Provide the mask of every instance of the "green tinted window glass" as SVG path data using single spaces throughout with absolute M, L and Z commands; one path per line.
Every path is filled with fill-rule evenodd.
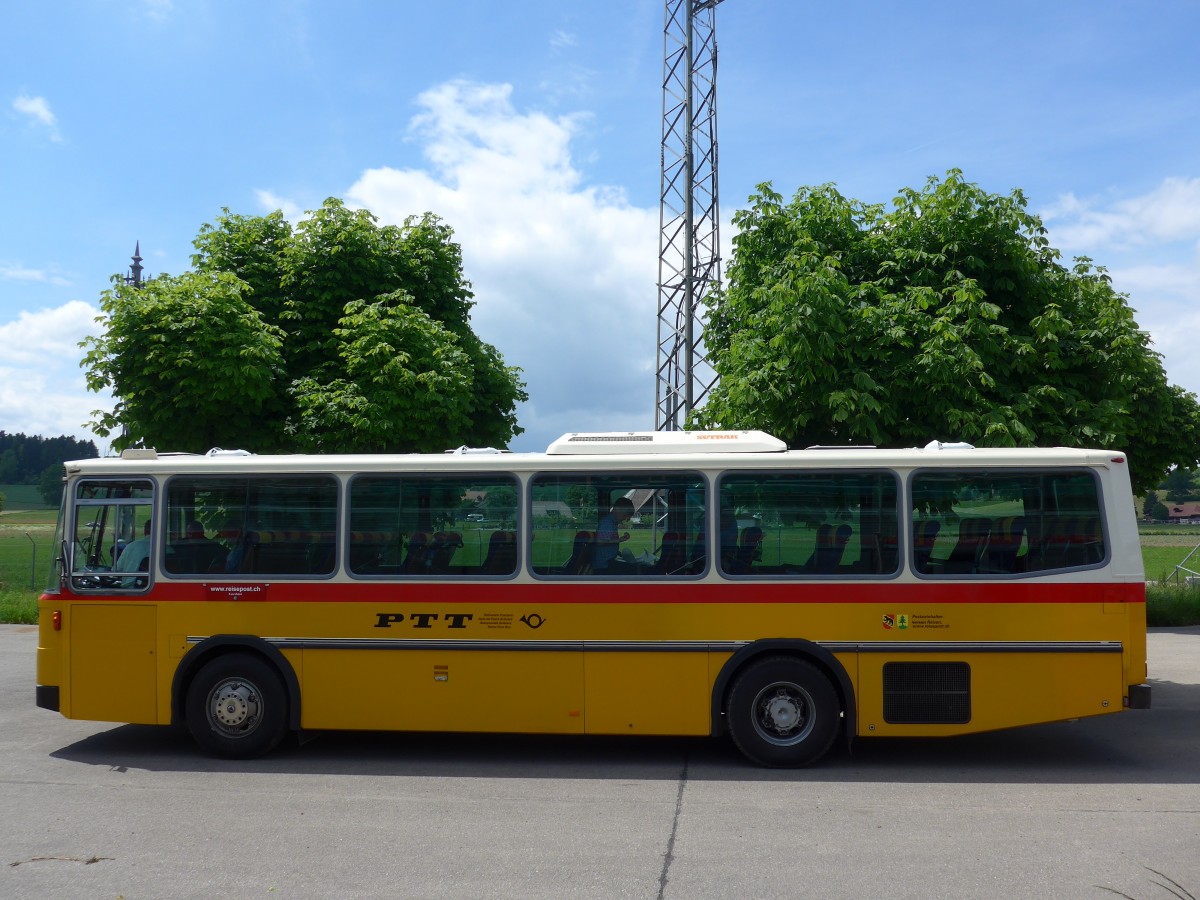
M 705 495 L 705 480 L 697 473 L 594 472 L 536 475 L 531 483 L 531 562 L 533 574 L 548 577 L 608 578 L 676 578 L 700 576 L 707 567 Z
M 336 543 L 338 484 L 332 476 L 180 476 L 170 480 L 167 490 L 167 538 L 163 568 L 172 575 L 202 577 L 221 576 L 322 576 L 332 574 L 336 567 Z
M 487 474 L 483 475 L 426 476 L 378 475 L 356 477 L 351 483 L 347 565 L 350 572 L 358 576 L 441 578 L 446 577 L 507 577 L 516 573 L 518 562 L 517 519 L 520 486 L 514 477 Z
M 1107 554 L 1097 480 L 1090 471 L 984 470 L 939 470 L 917 473 L 912 479 L 912 565 L 916 573 L 933 577 L 1004 576 L 1102 564 Z
M 718 483 L 720 566 L 722 573 L 734 576 L 811 576 L 815 577 L 889 575 L 898 571 L 898 489 L 896 476 L 889 472 L 790 472 L 756 471 L 726 473 Z

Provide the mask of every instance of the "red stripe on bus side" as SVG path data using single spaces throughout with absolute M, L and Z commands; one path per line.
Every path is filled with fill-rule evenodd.
M 886 604 L 959 603 L 964 604 L 1145 603 L 1145 592 L 1142 583 L 1104 582 L 1078 583 L 1013 582 L 1005 583 L 860 583 L 688 583 L 654 584 L 615 582 L 610 584 L 421 582 L 349 583 L 248 582 L 242 583 L 158 583 L 148 594 L 120 599 L 174 602 L 232 601 L 241 602 L 335 602 L 496 604 L 535 603 L 544 604 L 719 603 L 881 603 Z M 80 599 L 112 600 L 114 595 L 75 595 Z

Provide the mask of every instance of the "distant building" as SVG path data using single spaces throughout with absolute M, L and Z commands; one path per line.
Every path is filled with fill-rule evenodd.
M 534 500 L 532 504 L 533 517 L 556 517 L 568 521 L 573 521 L 572 513 L 569 507 L 565 502 L 559 501 L 546 501 Z
M 1172 504 L 1168 506 L 1168 521 L 1179 524 L 1200 524 L 1200 502 L 1189 502 Z

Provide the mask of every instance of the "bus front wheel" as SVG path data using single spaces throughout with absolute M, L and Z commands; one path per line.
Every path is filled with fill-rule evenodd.
M 827 752 L 838 732 L 840 717 L 840 707 L 836 691 L 828 678 L 812 664 L 792 657 L 777 656 L 762 659 L 752 663 L 737 676 L 730 692 L 727 710 L 729 731 L 738 749 L 753 762 L 766 767 L 801 767 L 815 762 Z
M 192 736 L 202 748 L 214 755 L 231 758 L 252 758 L 267 753 L 279 743 L 287 731 L 287 704 L 285 688 L 277 672 L 263 660 L 247 654 L 235 653 L 221 656 L 204 665 L 192 680 L 186 696 L 186 721 Z

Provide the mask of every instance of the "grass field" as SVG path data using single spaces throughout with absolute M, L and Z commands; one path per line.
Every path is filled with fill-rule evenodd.
M 48 509 L 37 486 L 22 484 L 0 484 L 0 494 L 5 496 L 4 510 L 11 511 L 16 511 L 32 509 Z
M 36 599 L 47 579 L 53 555 L 53 538 L 56 510 L 45 507 L 33 486 L 0 486 L 10 501 L 0 516 L 0 623 L 34 623 L 36 619 Z M 1165 583 L 1177 565 L 1200 544 L 1200 526 L 1145 526 L 1140 537 L 1148 587 L 1148 618 L 1152 625 L 1175 626 L 1200 624 L 1200 585 Z M 640 533 L 635 529 L 626 547 L 636 553 L 649 548 L 652 538 L 649 532 Z M 563 546 L 555 549 L 554 559 L 565 558 L 571 548 L 565 540 Z M 1200 573 L 1200 551 L 1187 563 L 1187 568 Z M 17 509 L 12 500 L 15 493 L 27 507 Z M 33 496 L 27 495 L 19 488 L 27 488 Z
M 6 510 L 0 513 L 0 622 L 33 623 L 36 619 L 36 599 L 48 576 L 53 553 L 53 538 L 57 511 L 44 507 L 37 509 L 13 509 L 6 504 Z

